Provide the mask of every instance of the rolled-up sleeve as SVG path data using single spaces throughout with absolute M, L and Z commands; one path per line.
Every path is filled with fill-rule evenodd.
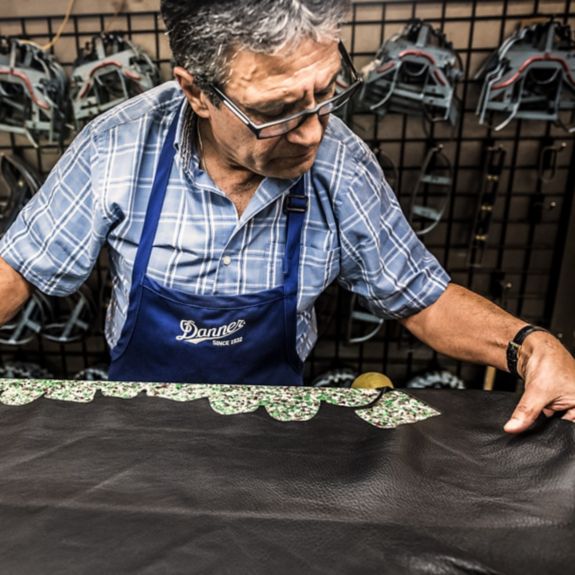
M 100 160 L 96 138 L 87 127 L 79 134 L 60 159 L 41 188 L 22 210 L 13 224 L 0 240 L 0 256 L 27 280 L 44 293 L 61 296 L 75 292 L 88 277 L 96 262 L 110 227 L 110 220 L 104 212 L 98 193 L 98 167 Z
M 385 319 L 409 317 L 435 302 L 447 287 L 450 277 L 437 260 L 424 246 L 407 221 L 393 191 L 387 183 L 379 165 L 369 150 L 362 149 L 354 161 L 355 167 L 347 185 L 341 188 L 335 200 L 340 222 L 341 262 L 340 284 L 361 296 L 361 301 L 376 315 Z

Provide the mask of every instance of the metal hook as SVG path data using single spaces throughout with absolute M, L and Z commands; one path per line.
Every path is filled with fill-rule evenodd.
M 539 157 L 538 178 L 541 182 L 548 183 L 552 181 L 556 177 L 557 169 L 558 154 L 565 150 L 567 144 L 563 142 L 559 145 L 547 145 L 542 148 Z
M 413 224 L 414 217 L 431 222 L 418 230 L 414 230 L 419 237 L 427 234 L 437 227 L 441 220 L 448 206 L 452 191 L 453 183 L 451 163 L 443 151 L 443 145 L 441 145 L 431 147 L 424 161 L 417 185 L 414 187 L 409 209 L 410 221 Z M 426 205 L 416 204 L 416 198 L 429 186 L 446 190 L 442 194 L 442 202 L 436 207 Z M 443 174 L 434 176 L 433 172 L 440 170 Z M 436 163 L 439 157 L 441 160 L 441 164 Z M 426 194 L 433 196 L 438 194 Z

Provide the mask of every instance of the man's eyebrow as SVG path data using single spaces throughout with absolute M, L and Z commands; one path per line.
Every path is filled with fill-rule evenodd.
M 276 100 L 260 104 L 256 103 L 250 106 L 246 106 L 246 110 L 254 112 L 264 112 L 264 113 L 268 110 L 272 110 L 286 105 L 285 100 Z M 330 80 L 326 86 L 316 91 L 316 93 L 326 91 L 333 84 L 337 81 L 337 78 L 341 72 L 341 66 L 338 71 L 332 76 Z M 287 105 L 295 105 L 300 100 L 295 100 Z
M 280 108 L 286 104 L 286 102 L 282 100 L 275 100 L 270 102 L 262 103 L 255 103 L 251 106 L 247 106 L 246 109 L 251 111 L 258 112 L 264 112 L 278 108 Z

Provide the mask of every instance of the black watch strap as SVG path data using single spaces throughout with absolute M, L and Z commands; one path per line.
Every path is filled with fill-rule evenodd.
M 520 329 L 511 341 L 509 341 L 506 352 L 507 366 L 510 373 L 518 377 L 521 377 L 517 371 L 518 355 L 519 350 L 526 337 L 533 332 L 540 331 L 546 332 L 547 330 L 538 326 L 528 325 Z

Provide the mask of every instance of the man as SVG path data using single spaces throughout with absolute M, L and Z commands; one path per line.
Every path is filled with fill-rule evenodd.
M 473 292 L 449 283 L 449 277 L 409 227 L 370 150 L 330 112 L 345 103 L 352 93 L 335 94 L 336 78 L 342 69 L 354 79 L 354 71 L 337 35 L 348 8 L 346 0 L 238 0 L 202 1 L 163 0 L 161 5 L 176 63 L 175 81 L 164 84 L 96 119 L 77 137 L 36 195 L 0 243 L 0 323 L 13 315 L 35 288 L 59 296 L 76 290 L 89 275 L 103 244 L 107 242 L 114 286 L 107 324 L 112 379 L 222 383 L 301 384 L 303 361 L 315 343 L 314 301 L 333 280 L 360 295 L 375 315 L 399 319 L 408 330 L 441 353 L 506 369 L 513 368 L 525 379 L 526 391 L 505 429 L 510 432 L 524 431 L 540 413 L 564 412 L 565 419 L 575 420 L 575 361 L 551 334 L 532 329 Z

